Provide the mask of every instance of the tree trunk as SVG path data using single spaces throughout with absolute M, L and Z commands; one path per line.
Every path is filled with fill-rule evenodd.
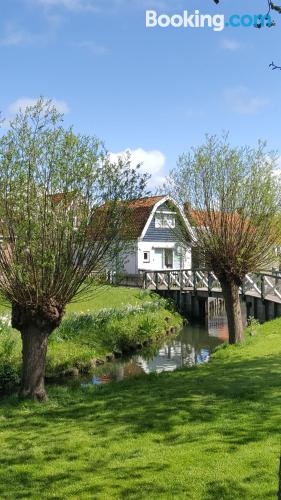
M 229 339 L 229 344 L 234 344 L 244 340 L 244 332 L 243 324 L 239 292 L 239 287 L 235 283 L 231 282 L 224 282 L 226 283 L 221 283 L 222 287 L 223 294 L 225 302 L 226 312 L 228 321 Z
M 12 303 L 12 326 L 21 332 L 22 342 L 22 378 L 19 396 L 22 398 L 27 398 L 40 401 L 45 401 L 47 397 L 44 385 L 44 379 L 48 338 L 55 328 L 59 326 L 64 313 L 64 307 L 54 300 L 48 299 L 45 303 L 34 307 Z
M 22 373 L 21 386 L 19 394 L 19 398 L 26 398 L 39 401 L 43 401 L 47 399 L 44 383 L 45 369 L 48 338 L 48 334 L 45 332 L 40 332 L 33 324 L 23 332 L 21 332 L 22 342 Z

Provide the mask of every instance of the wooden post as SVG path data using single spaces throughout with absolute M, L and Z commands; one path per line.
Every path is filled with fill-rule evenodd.
M 143 285 L 144 289 L 147 289 L 147 273 L 145 270 L 143 277 Z
M 158 290 L 158 272 L 155 272 L 155 276 L 156 290 Z
M 180 272 L 180 281 L 179 279 L 180 283 L 180 289 L 182 293 L 183 287 L 183 273 L 180 269 L 179 274 Z
M 193 274 L 193 284 L 194 294 L 196 294 L 196 272 L 194 269 Z
M 172 272 L 168 271 L 168 281 L 167 279 L 168 283 L 168 290 L 170 290 L 171 277 L 171 273 Z
M 210 272 L 208 272 L 208 296 L 211 297 L 212 297 L 212 276 Z
M 274 319 L 278 317 L 278 305 L 275 301 L 274 304 Z
M 261 298 L 263 302 L 265 299 L 265 279 L 264 275 L 261 275 Z

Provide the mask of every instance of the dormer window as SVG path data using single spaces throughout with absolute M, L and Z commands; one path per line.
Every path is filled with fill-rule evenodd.
M 164 212 L 157 212 L 155 216 L 155 228 L 163 229 L 166 228 L 175 228 L 175 215 L 174 213 Z

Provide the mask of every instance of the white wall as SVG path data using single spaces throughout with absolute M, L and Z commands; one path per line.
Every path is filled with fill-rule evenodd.
M 125 273 L 125 274 L 134 275 L 138 274 L 138 255 L 137 244 L 135 244 L 131 250 L 123 253 L 122 259 L 123 265 L 123 269 Z
M 180 258 L 176 258 L 175 254 L 178 250 L 178 244 L 174 242 L 148 242 L 140 241 L 138 244 L 138 269 L 147 270 L 159 270 L 159 264 L 157 267 L 157 260 L 155 254 L 155 248 L 166 248 L 173 249 L 174 253 L 174 269 L 180 269 Z M 187 247 L 185 253 L 183 265 L 183 268 L 187 269 L 191 269 L 191 248 Z M 144 263 L 143 261 L 143 252 L 150 252 L 150 263 Z

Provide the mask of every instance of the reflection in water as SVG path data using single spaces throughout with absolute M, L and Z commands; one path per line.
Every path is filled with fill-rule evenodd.
M 144 373 L 148 374 L 154 372 L 159 373 L 165 371 L 173 371 L 178 368 L 186 366 L 190 367 L 199 364 L 208 362 L 211 354 L 218 345 L 225 341 L 225 335 L 227 335 L 227 324 L 221 322 L 216 326 L 212 323 L 209 333 L 207 327 L 201 326 L 185 326 L 177 337 L 169 340 L 165 339 L 165 343 L 160 349 L 158 348 L 152 352 L 142 352 L 141 355 L 134 355 L 128 360 L 120 360 L 108 363 L 96 369 L 95 373 L 90 383 L 99 385 L 108 383 L 112 381 L 118 381 Z
M 132 356 L 130 359 L 115 361 L 96 368 L 94 375 L 90 381 L 88 380 L 86 385 L 91 384 L 106 384 L 112 381 L 120 381 L 126 378 L 136 376 L 140 374 L 148 374 L 154 372 L 159 373 L 165 371 L 172 371 L 185 366 L 189 367 L 208 362 L 212 353 L 218 345 L 228 341 L 228 332 L 227 319 L 225 313 L 224 301 L 220 298 L 209 298 L 208 303 L 208 316 L 206 320 L 206 326 L 200 325 L 189 325 L 183 328 L 179 335 L 175 338 L 171 339 L 165 339 L 165 344 L 161 347 L 147 349 L 140 354 Z M 242 304 L 242 314 L 245 325 L 246 323 L 246 309 L 245 304 Z

